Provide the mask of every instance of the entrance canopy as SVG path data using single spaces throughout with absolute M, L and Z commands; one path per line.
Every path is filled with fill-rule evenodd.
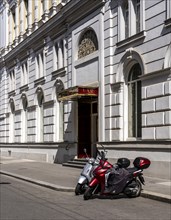
M 58 94 L 58 100 L 61 101 L 77 100 L 78 98 L 85 97 L 97 97 L 98 95 L 98 88 L 90 87 L 80 86 L 76 86 L 62 91 L 59 93 Z

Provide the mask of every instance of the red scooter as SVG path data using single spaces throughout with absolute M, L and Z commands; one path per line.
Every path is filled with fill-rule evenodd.
M 142 188 L 142 184 L 145 182 L 143 176 L 143 169 L 145 169 L 149 167 L 151 163 L 149 159 L 141 157 L 137 157 L 133 162 L 134 166 L 135 167 L 129 168 L 128 167 L 130 163 L 129 159 L 125 158 L 120 158 L 118 162 L 113 166 L 113 165 L 109 163 L 105 157 L 105 154 L 101 152 L 103 156 L 101 158 L 99 165 L 93 172 L 94 178 L 90 181 L 89 185 L 84 194 L 84 200 L 87 200 L 91 198 L 94 194 L 107 195 L 117 195 L 121 193 L 123 193 L 129 197 L 131 198 L 140 196 Z

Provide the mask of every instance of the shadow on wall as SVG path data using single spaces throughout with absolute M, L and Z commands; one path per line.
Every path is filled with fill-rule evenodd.
M 77 142 L 75 141 L 77 134 L 76 135 L 77 130 L 76 128 L 77 124 L 75 119 L 76 111 L 77 111 L 76 104 L 75 102 L 69 102 L 71 103 L 65 102 L 64 103 L 64 116 L 66 113 L 64 124 L 67 124 L 67 127 L 65 128 L 64 135 L 64 142 L 59 145 L 58 148 L 54 161 L 54 163 L 63 163 L 73 159 L 77 154 Z M 69 111 L 68 111 L 69 108 L 71 110 Z M 68 110 L 66 111 L 65 109 L 66 109 Z M 67 122 L 66 120 L 67 118 Z
M 77 151 L 77 144 L 73 142 L 74 143 L 70 142 L 71 143 L 67 142 L 66 143 L 62 143 L 64 144 L 58 146 L 58 149 L 56 155 L 54 159 L 54 163 L 56 163 L 61 164 L 70 160 L 74 159 L 75 156 Z

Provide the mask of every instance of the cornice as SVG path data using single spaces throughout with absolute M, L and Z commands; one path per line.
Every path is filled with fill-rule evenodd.
M 145 75 L 140 76 L 141 81 L 150 79 L 151 78 L 159 77 L 160 76 L 164 76 L 164 75 L 169 77 L 170 79 L 171 77 L 171 68 L 170 67 L 165 69 L 160 69 L 160 70 L 145 74 Z
M 97 9 L 101 7 L 105 4 L 104 0 L 91 1 L 87 0 L 82 1 L 82 0 L 73 0 L 69 2 L 64 6 L 63 6 L 59 12 L 51 18 L 39 28 L 36 30 L 20 43 L 17 46 L 4 56 L 5 61 L 8 62 L 12 57 L 16 57 L 20 59 L 20 54 L 26 53 L 28 49 L 29 50 L 32 49 L 36 50 L 42 46 L 44 45 L 44 39 L 48 36 L 52 38 L 53 39 L 58 36 L 64 34 L 67 30 L 68 26 L 70 27 L 83 18 Z

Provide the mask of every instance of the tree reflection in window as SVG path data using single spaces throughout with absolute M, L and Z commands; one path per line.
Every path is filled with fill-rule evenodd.
M 97 37 L 94 31 L 92 30 L 87 30 L 82 36 L 79 42 L 78 57 L 78 59 L 82 58 L 98 50 L 98 44 Z

